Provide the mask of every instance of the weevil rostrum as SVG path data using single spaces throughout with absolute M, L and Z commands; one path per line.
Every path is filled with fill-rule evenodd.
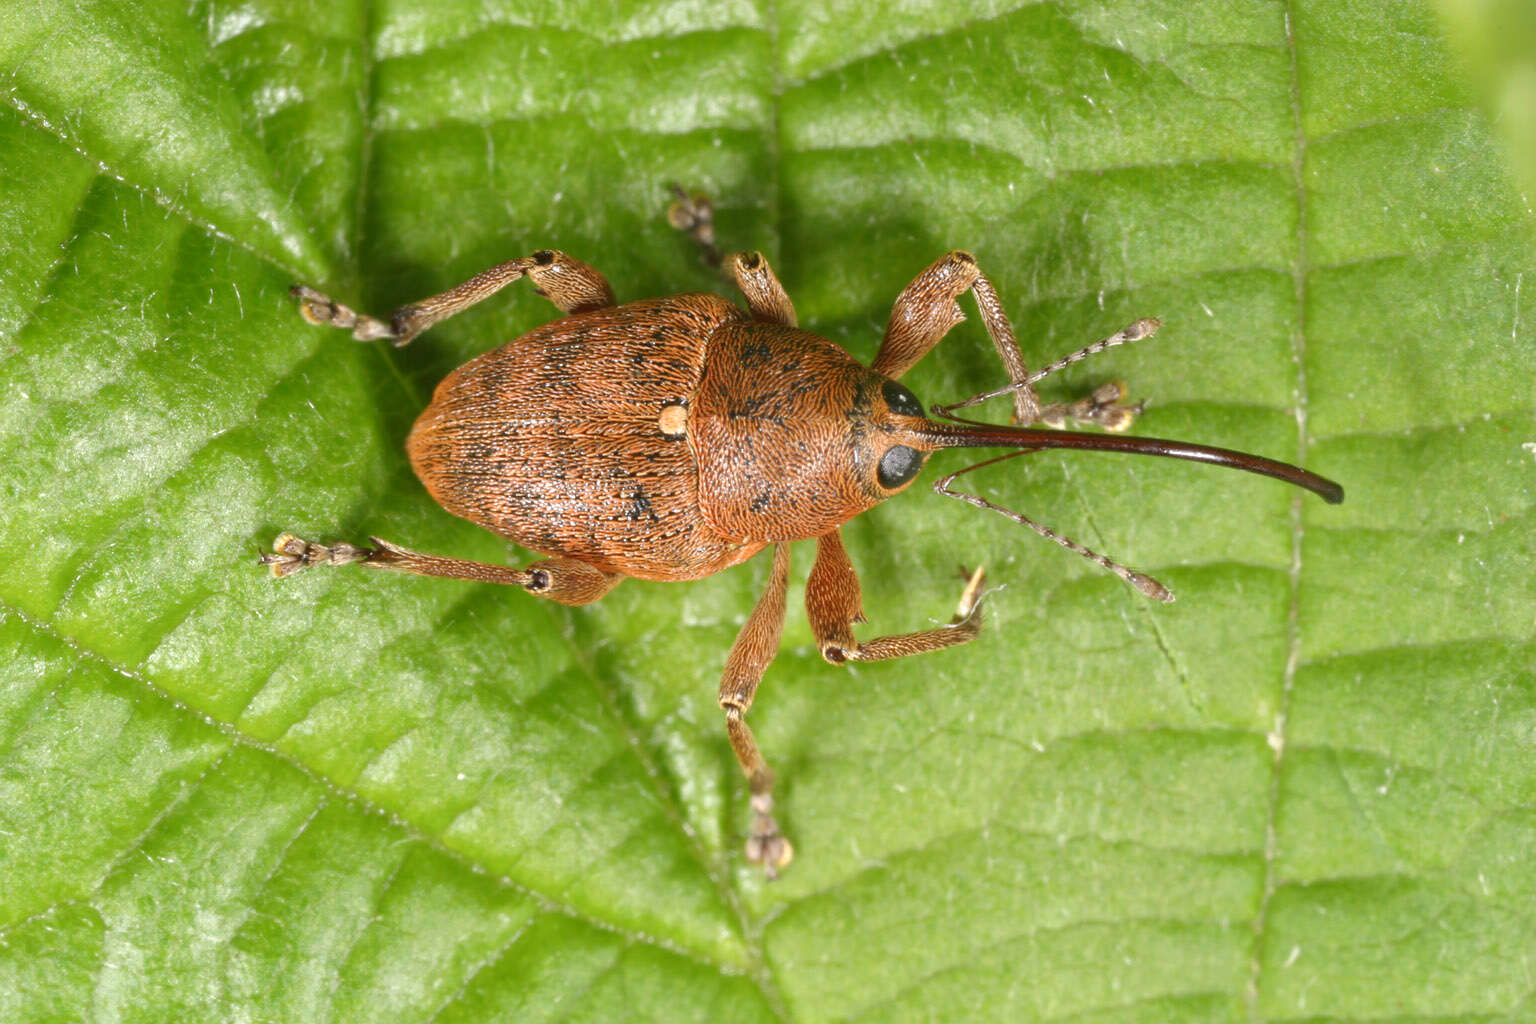
M 982 569 L 969 575 L 950 624 L 860 641 L 852 628 L 865 620 L 858 578 L 840 539 L 841 525 L 910 486 L 932 451 L 960 447 L 1008 448 L 1005 459 L 1050 448 L 1091 449 L 1203 461 L 1278 478 L 1337 504 L 1344 497 L 1340 485 L 1297 467 L 1226 449 L 1121 434 L 1139 410 L 1112 384 L 1074 403 L 1041 404 L 1033 386 L 1045 376 L 1097 352 L 1149 336 L 1160 324 L 1144 319 L 1039 371 L 1029 372 L 998 295 L 969 252 L 952 251 L 925 269 L 897 296 L 873 364 L 866 368 L 832 342 L 800 329 L 791 300 L 759 252 L 719 258 L 708 199 L 675 190 L 669 217 L 736 281 L 747 308 L 712 294 L 684 294 L 620 304 L 599 271 L 559 251 L 543 250 L 498 265 L 441 294 L 399 308 L 387 320 L 361 315 L 307 286 L 293 288 L 306 320 L 349 330 L 355 339 L 404 343 L 525 276 L 565 315 L 461 366 L 442 381 L 406 441 L 418 479 L 443 508 L 546 557 L 519 569 L 416 552 L 374 537 L 367 545 L 311 543 L 285 532 L 262 559 L 281 578 L 314 564 L 356 564 L 429 576 L 508 584 L 571 606 L 595 602 L 626 577 L 663 581 L 699 580 L 773 547 L 768 585 L 729 650 L 718 696 L 730 742 L 749 783 L 751 820 L 745 855 L 773 878 L 794 853 L 774 818 L 772 775 L 745 717 L 781 641 L 791 542 L 814 539 L 817 553 L 806 586 L 806 610 L 820 653 L 831 664 L 906 657 L 970 642 L 981 629 Z M 955 300 L 969 290 L 1009 377 L 1008 386 L 930 412 L 898 380 L 964 318 Z M 937 481 L 934 490 L 1004 514 L 1110 570 L 1152 600 L 1172 600 L 1169 590 L 1009 510 L 952 487 L 973 465 Z M 1012 398 L 1013 427 L 958 418 L 954 411 L 1005 394 Z M 1070 421 L 1115 432 L 1087 433 L 1061 429 Z

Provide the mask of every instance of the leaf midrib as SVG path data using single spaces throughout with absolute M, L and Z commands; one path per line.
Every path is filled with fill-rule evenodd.
M 1264 1019 L 1260 1008 L 1269 908 L 1278 886 L 1278 819 L 1283 761 L 1288 739 L 1286 730 L 1301 651 L 1300 611 L 1304 512 L 1302 494 L 1292 498 L 1291 513 L 1292 550 L 1287 607 L 1285 659 L 1282 669 L 1280 693 L 1269 743 L 1274 753 L 1270 785 L 1266 799 L 1262 894 L 1253 921 L 1253 952 L 1249 985 L 1245 997 L 1251 1024 L 1259 1024 Z M 1296 326 L 1291 338 L 1296 380 L 1294 410 L 1299 461 L 1304 465 L 1308 454 L 1306 353 L 1308 258 L 1307 236 L 1309 207 L 1305 176 L 1308 141 L 1305 128 L 1294 0 L 1285 0 L 1284 17 L 1288 59 L 1290 103 L 1294 129 L 1292 180 L 1297 205 L 1295 255 L 1292 271 Z

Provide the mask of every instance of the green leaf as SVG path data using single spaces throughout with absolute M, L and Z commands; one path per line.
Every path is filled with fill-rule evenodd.
M 1536 660 L 1536 412 L 1532 227 L 1493 130 L 1421 0 L 1272 3 L 531 3 L 22 3 L 0 21 L 0 651 L 0 878 L 0 1017 L 8 1021 L 641 1019 L 1528 1020 L 1536 1013 Z M 354 542 L 374 533 L 421 550 L 518 565 L 529 556 L 436 508 L 409 472 L 401 441 L 435 384 L 454 365 L 555 316 L 521 284 L 396 351 L 304 325 L 286 293 L 300 279 L 377 313 L 445 288 L 502 259 L 555 245 L 600 267 L 625 299 L 719 286 L 663 217 L 670 180 L 715 196 L 722 244 L 768 251 L 807 325 L 869 360 L 900 287 L 949 247 L 976 252 L 1037 366 L 1147 314 L 1168 322 L 1157 339 L 1069 370 L 1049 398 L 1120 376 L 1151 402 L 1137 430 L 1298 460 L 1347 486 L 1338 508 L 1261 479 L 1161 461 L 1044 454 L 969 477 L 987 496 L 1168 582 L 1180 601 L 1160 607 L 1011 523 L 915 488 L 845 529 L 875 636 L 948 619 L 964 565 L 986 564 L 995 587 L 977 643 L 923 658 L 848 668 L 821 662 L 799 606 L 811 552 L 797 550 L 785 643 L 751 713 L 798 858 L 772 886 L 741 859 L 747 796 L 713 696 L 725 653 L 767 577 L 765 558 L 685 586 L 627 582 L 598 604 L 573 611 L 490 586 L 335 569 L 274 581 L 254 561 L 278 531 Z M 969 322 L 905 379 L 925 402 L 961 398 L 1003 378 L 982 330 Z
M 1521 0 L 1436 0 L 1448 33 L 1462 52 L 1468 72 L 1495 124 L 1500 128 L 1508 141 L 1513 166 L 1522 174 L 1527 192 L 1536 185 L 1536 7 Z

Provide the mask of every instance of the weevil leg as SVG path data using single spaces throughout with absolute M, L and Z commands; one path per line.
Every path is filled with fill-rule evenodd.
M 596 269 L 559 251 L 546 249 L 503 263 L 482 272 L 454 288 L 395 310 L 386 320 L 359 313 L 304 285 L 294 285 L 291 293 L 300 300 L 300 312 L 308 322 L 351 330 L 354 338 L 361 341 L 388 339 L 400 347 L 428 328 L 484 300 L 512 282 L 528 276 L 541 294 L 550 299 L 562 312 L 569 314 L 614 306 L 615 298 L 608 281 Z
M 745 297 L 749 309 L 756 321 L 797 327 L 797 316 L 791 300 L 766 259 L 759 251 L 734 253 L 727 261 L 727 266 L 736 284 Z
M 1124 431 L 1143 410 L 1145 403 L 1123 404 L 1126 392 L 1123 382 L 1114 381 L 1099 386 L 1087 396 L 1075 401 L 1044 404 L 1040 407 L 1039 422 L 1049 427 L 1060 428 L 1072 423 L 1098 426 L 1111 431 Z M 1143 318 L 1030 374 L 1025 384 L 1031 385 L 1058 371 L 1108 349 L 1142 340 L 1155 334 L 1162 322 L 1155 318 Z M 1015 391 L 1019 385 L 1010 385 L 973 396 L 962 401 L 938 407 L 938 413 L 945 415 Z
M 700 193 L 690 194 L 675 182 L 667 186 L 674 199 L 667 209 L 667 220 L 674 229 L 687 233 L 700 250 L 702 259 L 711 269 L 720 270 L 723 263 L 722 254 L 716 245 L 712 202 L 707 195 Z
M 435 577 L 520 586 L 532 594 L 569 605 L 584 605 L 600 599 L 623 578 L 620 574 L 606 573 L 575 559 L 553 558 L 537 561 L 521 569 L 416 552 L 372 536 L 370 548 L 344 543 L 323 546 L 284 532 L 274 542 L 274 552 L 260 556 L 260 563 L 271 566 L 273 574 L 282 579 L 312 565 L 341 565 L 352 564 Z
M 1070 424 L 1094 425 L 1113 432 L 1127 430 L 1144 408 L 1144 402 L 1124 403 L 1127 393 L 1124 382 L 1112 381 L 1097 387 L 1087 395 L 1073 401 L 1047 403 L 1040 406 L 1039 421 L 1042 425 L 1060 429 Z
M 876 372 L 898 379 L 942 340 L 949 330 L 965 318 L 955 299 L 967 291 L 973 292 L 984 323 L 1013 385 L 1015 419 L 1026 424 L 1038 421 L 1040 403 L 1029 381 L 1029 374 L 1013 330 L 994 288 L 970 253 L 956 249 L 928 266 L 898 295 L 889 318 L 885 335 L 872 366 Z
M 732 279 L 744 296 L 754 319 L 760 322 L 797 326 L 797 317 L 792 302 L 764 256 L 758 251 L 737 252 L 725 259 L 716 245 L 712 201 L 702 193 L 690 194 L 675 183 L 667 186 L 674 198 L 666 213 L 672 227 L 688 234 L 700 249 L 704 262 Z
M 728 737 L 749 784 L 752 823 L 745 849 L 748 862 L 761 864 L 770 880 L 792 859 L 793 849 L 773 818 L 773 776 L 744 717 L 754 701 L 756 691 L 779 646 L 784 621 L 789 559 L 789 544 L 776 544 L 769 583 L 731 647 L 719 690 L 719 704 L 725 713 Z
M 821 654 L 829 663 L 840 664 L 849 661 L 877 661 L 909 656 L 967 643 L 979 634 L 982 621 L 980 605 L 985 579 L 984 570 L 978 569 L 969 575 L 951 624 L 918 632 L 881 637 L 861 642 L 854 638 L 852 625 L 864 621 L 860 584 L 837 530 L 818 539 L 817 557 L 806 586 L 806 605 L 809 620 Z
M 1042 406 L 1033 385 L 1044 373 L 1031 375 L 1017 343 L 1017 338 L 996 291 L 971 254 L 957 249 L 936 261 L 916 277 L 898 297 L 893 306 L 884 339 L 873 364 L 875 371 L 897 379 L 941 341 L 951 328 L 965 319 L 955 299 L 968 290 L 974 295 L 983 323 L 1009 376 L 1010 385 L 1000 393 L 1013 394 L 1013 418 L 1018 424 L 1063 423 L 1069 419 L 1094 423 L 1121 431 L 1130 425 L 1140 407 L 1121 405 L 1123 387 L 1111 392 L 1101 388 L 1084 401 Z M 958 408 L 973 403 L 963 402 L 949 408 Z

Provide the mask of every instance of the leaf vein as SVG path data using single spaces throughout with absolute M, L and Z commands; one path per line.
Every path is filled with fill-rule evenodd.
M 241 731 L 237 726 L 194 708 L 165 691 L 140 670 L 120 664 L 78 642 L 75 638 L 1 600 L 0 613 L 14 616 L 34 630 L 69 647 L 81 657 L 133 682 L 182 713 L 217 731 L 234 745 L 272 757 L 328 792 L 355 803 L 360 809 L 377 813 L 402 832 L 475 875 L 493 878 L 499 885 L 533 899 L 541 908 L 636 943 L 655 947 L 727 976 L 739 970 L 698 950 L 662 937 L 637 931 L 594 916 L 552 896 L 497 873 L 488 866 L 455 848 L 448 847 L 409 819 L 322 774 L 277 747 Z M 209 769 L 228 757 L 227 751 Z M 185 790 L 174 803 L 184 800 Z

